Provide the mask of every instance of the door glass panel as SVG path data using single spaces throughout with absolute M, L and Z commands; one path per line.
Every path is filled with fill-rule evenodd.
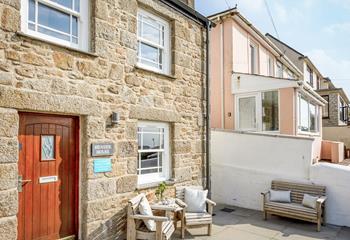
M 41 160 L 54 160 L 55 155 L 54 148 L 54 136 L 52 135 L 42 135 L 41 138 Z
M 253 97 L 245 97 L 239 98 L 239 128 L 242 129 L 256 129 L 256 99 L 253 95 Z
M 279 106 L 278 99 L 278 91 L 273 91 L 269 92 L 264 92 L 262 95 L 262 115 L 263 113 L 262 119 L 263 131 L 275 131 L 279 130 L 279 113 L 278 104 Z

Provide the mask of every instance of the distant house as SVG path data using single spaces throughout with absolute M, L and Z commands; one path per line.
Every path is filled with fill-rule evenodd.
M 211 48 L 212 54 L 211 63 L 211 110 L 212 128 L 219 128 L 253 132 L 262 132 L 298 136 L 296 135 L 321 137 L 320 125 L 322 120 L 321 115 L 322 107 L 327 102 L 316 93 L 308 82 L 303 82 L 305 71 L 290 60 L 283 51 L 278 48 L 235 9 L 231 9 L 208 17 L 217 24 L 211 33 Z
M 336 88 L 330 78 L 324 78 L 320 72 L 308 57 L 276 38 L 269 34 L 265 36 L 270 39 L 298 68 L 301 71 L 303 71 L 304 75 L 303 81 L 307 84 L 327 101 L 322 110 L 323 139 L 340 142 L 344 142 L 346 147 L 350 147 L 350 137 L 346 137 L 350 134 L 350 128 L 349 130 L 349 134 L 344 134 L 347 129 L 330 128 L 333 127 L 348 126 L 348 116 L 349 100 L 346 94 L 342 88 Z M 329 159 L 331 156 L 325 157 L 325 153 L 323 158 Z M 325 146 L 326 145 L 331 143 L 324 141 Z M 343 134 L 339 133 L 343 132 Z
M 323 126 L 325 127 L 340 126 L 344 126 L 348 125 L 349 119 L 349 106 L 350 102 L 348 96 L 342 88 L 336 88 L 332 82 L 330 78 L 324 78 L 321 82 L 320 87 L 317 91 L 328 103 L 324 107 L 322 117 L 323 115 Z

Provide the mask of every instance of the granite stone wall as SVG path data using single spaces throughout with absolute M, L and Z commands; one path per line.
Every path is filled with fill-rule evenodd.
M 198 24 L 156 0 L 91 0 L 91 46 L 93 54 L 72 50 L 29 37 L 21 33 L 20 24 L 20 0 L 0 1 L 0 239 L 16 239 L 17 229 L 18 194 L 17 190 L 18 160 L 18 111 L 25 111 L 79 116 L 81 145 L 80 154 L 80 214 L 79 219 L 81 239 L 114 239 L 123 237 L 125 226 L 125 208 L 128 199 L 140 192 L 145 192 L 152 198 L 155 187 L 141 188 L 137 185 L 137 138 L 136 134 L 137 122 L 141 120 L 168 122 L 171 128 L 171 153 L 172 177 L 175 181 L 173 186 L 188 184 L 200 184 L 204 183 L 205 141 L 205 63 L 206 59 L 205 46 L 205 29 Z M 170 75 L 158 74 L 136 67 L 137 55 L 137 8 L 144 8 L 167 19 L 171 23 L 172 71 Z M 112 172 L 94 174 L 90 149 L 91 143 L 106 141 L 115 143 L 116 151 L 112 158 Z M 117 111 L 120 115 L 120 123 L 114 126 L 110 126 L 110 114 Z M 174 194 L 171 186 L 166 194 Z

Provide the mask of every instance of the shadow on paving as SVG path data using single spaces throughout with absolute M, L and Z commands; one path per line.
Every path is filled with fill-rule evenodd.
M 218 205 L 215 209 L 215 215 L 213 218 L 213 233 L 210 237 L 206 235 L 206 227 L 190 229 L 186 230 L 186 234 L 185 239 L 231 240 L 324 240 L 350 240 L 350 228 L 328 225 L 322 227 L 321 232 L 316 232 L 316 224 L 275 216 L 269 216 L 267 221 L 264 221 L 262 217 L 262 212 L 232 206 L 222 205 Z M 174 239 L 180 239 L 180 232 L 179 228 L 174 235 Z M 231 213 L 221 211 L 224 207 L 231 209 L 235 209 Z

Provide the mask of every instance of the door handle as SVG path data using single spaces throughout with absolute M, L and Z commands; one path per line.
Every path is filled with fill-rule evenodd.
M 23 177 L 24 176 L 20 175 L 18 177 L 18 192 L 22 192 L 23 188 L 23 184 L 22 186 L 23 182 L 24 184 L 33 181 L 29 179 L 23 179 Z

